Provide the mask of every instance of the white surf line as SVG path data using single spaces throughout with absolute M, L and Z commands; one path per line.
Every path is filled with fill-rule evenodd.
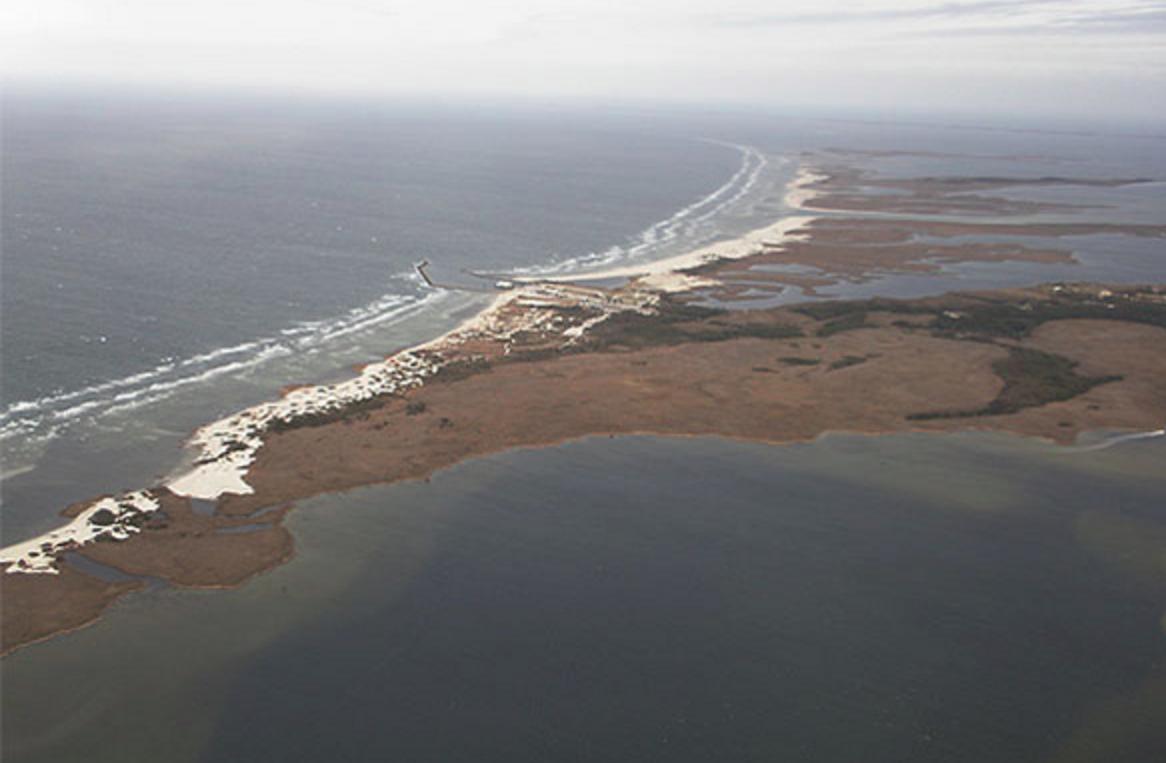
M 691 205 L 683 216 L 675 216 L 667 228 L 663 240 L 651 242 L 655 244 L 671 242 L 677 238 L 682 224 L 691 230 L 701 223 L 709 220 L 730 207 L 749 193 L 755 186 L 762 172 L 769 164 L 769 159 L 755 147 L 721 142 L 719 144 L 730 146 L 742 152 L 742 166 L 729 182 L 697 204 Z M 743 176 L 744 180 L 731 196 L 710 209 L 692 218 L 687 215 L 732 190 Z M 642 244 L 627 251 L 627 256 L 634 257 L 648 249 L 651 244 Z M 750 160 L 755 160 L 756 164 L 750 168 Z
M 602 253 L 592 253 L 550 265 L 532 266 L 510 269 L 508 273 L 529 276 L 568 274 L 583 268 L 604 266 L 629 257 L 633 257 L 652 247 L 675 240 L 682 225 L 691 225 L 709 219 L 739 199 L 754 186 L 761 171 L 767 163 L 765 156 L 754 147 L 707 139 L 701 140 L 733 148 L 741 153 L 741 164 L 733 175 L 724 183 L 705 196 L 681 209 L 666 219 L 655 223 L 639 233 L 634 240 L 639 242 L 628 247 L 614 246 Z M 730 192 L 743 181 L 743 186 L 733 196 L 695 218 L 690 216 Z M 752 165 L 753 159 L 757 161 L 756 167 Z
M 136 491 L 118 496 L 99 499 L 91 504 L 69 523 L 35 538 L 0 549 L 0 564 L 7 565 L 6 573 L 47 574 L 60 574 L 55 562 L 63 552 L 87 545 L 103 538 L 119 541 L 141 532 L 140 523 L 160 508 L 160 504 L 146 491 Z
M 1126 442 L 1157 438 L 1166 436 L 1166 429 L 1150 430 L 1113 436 L 1092 445 L 1063 448 L 1062 452 L 1072 454 L 1092 452 L 1107 449 L 1115 445 Z
M 702 221 L 707 219 L 731 205 L 745 196 L 756 184 L 761 173 L 769 164 L 768 156 L 755 147 L 746 145 L 723 143 L 737 149 L 743 153 L 745 162 L 743 169 L 747 167 L 747 163 L 750 158 L 755 159 L 757 163 L 749 173 L 744 182 L 735 194 L 721 204 L 697 218 L 696 221 Z
M 753 148 L 743 146 L 738 148 L 757 158 L 757 163 L 749 173 L 737 192 L 727 199 L 711 209 L 691 219 L 687 218 L 679 221 L 673 226 L 669 228 L 662 243 L 668 243 L 679 237 L 681 224 L 690 232 L 695 231 L 699 225 L 713 218 L 733 205 L 748 194 L 756 184 L 762 172 L 769 164 L 768 158 Z M 649 247 L 641 246 L 628 251 L 629 257 L 635 257 Z
M 801 240 L 806 235 L 805 228 L 818 217 L 814 215 L 796 215 L 785 217 L 770 225 L 750 231 L 736 238 L 703 246 L 689 252 L 658 260 L 581 273 L 555 274 L 541 276 L 522 274 L 509 279 L 519 283 L 549 282 L 558 283 L 580 282 L 622 278 L 630 280 L 643 287 L 663 292 L 677 292 L 715 285 L 717 281 L 681 272 L 718 260 L 736 260 L 759 254 L 768 249 L 779 247 L 792 241 Z M 816 193 L 804 187 L 817 181 L 819 176 L 815 171 L 802 167 L 786 185 L 786 198 L 799 193 Z
M 167 358 L 151 369 L 73 390 L 56 392 L 35 399 L 12 402 L 0 414 L 0 439 L 7 439 L 33 431 L 45 424 L 70 422 L 84 415 L 100 416 L 112 410 L 125 410 L 128 402 L 149 395 L 151 400 L 163 399 L 158 393 L 182 388 L 206 379 L 208 374 L 216 375 L 245 369 L 277 357 L 345 335 L 362 331 L 384 322 L 407 317 L 431 302 L 437 295 L 419 296 L 389 293 L 336 317 L 297 325 L 279 331 L 278 335 L 264 337 L 212 350 L 181 359 Z M 408 274 L 400 273 L 392 278 L 406 278 Z
M 0 482 L 7 480 L 32 471 L 36 467 L 33 465 L 22 465 L 0 473 Z
M 655 244 L 674 240 L 681 223 L 690 224 L 707 220 L 740 199 L 753 188 L 761 172 L 768 164 L 766 157 L 754 147 L 727 143 L 719 143 L 734 148 L 742 153 L 742 165 L 729 181 L 702 199 L 684 208 L 665 221 L 658 223 L 648 230 L 652 234 L 650 240 L 641 235 L 642 243 L 628 250 L 628 255 L 633 256 Z M 688 216 L 732 190 L 743 177 L 744 181 L 739 189 L 731 197 L 690 221 Z M 653 232 L 657 229 L 663 232 L 663 239 L 658 238 Z M 756 160 L 756 165 L 750 169 L 750 160 Z
M 714 280 L 681 272 L 718 260 L 736 260 L 759 254 L 767 249 L 781 246 L 786 243 L 804 238 L 806 225 L 818 218 L 811 216 L 789 216 L 772 225 L 751 231 L 735 239 L 708 245 L 687 253 L 639 265 L 633 265 L 582 274 L 551 276 L 541 279 L 523 276 L 513 279 L 520 282 L 534 282 L 538 280 L 563 283 L 623 278 L 635 281 L 640 286 L 666 292 L 684 291 L 717 284 Z
M 520 295 L 520 290 L 500 295 L 488 309 L 439 338 L 365 367 L 359 376 L 340 383 L 295 389 L 278 401 L 261 404 L 200 428 L 188 443 L 199 450 L 194 467 L 165 484 L 174 494 L 213 500 L 227 493 L 246 494 L 254 491 L 243 479 L 262 443 L 262 435 L 276 422 L 292 423 L 303 416 L 338 411 L 355 402 L 416 387 L 444 364 L 438 356 L 424 352 L 476 337 L 488 328 L 489 314 Z M 5 565 L 8 573 L 58 574 L 57 560 L 62 553 L 102 538 L 123 541 L 138 531 L 139 515 L 154 512 L 160 507 L 147 490 L 96 501 L 70 522 L 41 536 L 0 549 L 0 565 Z

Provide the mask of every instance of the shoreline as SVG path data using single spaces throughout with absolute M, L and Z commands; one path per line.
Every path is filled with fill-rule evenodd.
M 278 401 L 261 404 L 200 427 L 190 437 L 186 449 L 198 449 L 194 462 L 208 458 L 218 463 L 213 466 L 170 475 L 164 484 L 177 494 L 204 500 L 216 500 L 226 493 L 249 493 L 244 476 L 262 442 L 240 417 L 260 422 L 280 421 L 285 413 L 298 414 L 308 401 L 319 404 L 326 410 L 365 399 L 366 389 L 376 395 L 410 389 L 415 381 L 423 383 L 423 377 L 440 369 L 440 363 L 425 367 L 420 379 L 411 376 L 398 385 L 380 385 L 361 380 L 379 380 L 382 374 L 391 373 L 402 358 L 408 363 L 414 353 L 436 353 L 493 329 L 492 323 L 503 308 L 524 298 L 522 288 L 542 284 L 565 284 L 621 278 L 660 293 L 685 292 L 714 282 L 681 272 L 707 264 L 710 260 L 739 260 L 762 253 L 766 248 L 779 247 L 791 240 L 815 218 L 807 215 L 786 216 L 771 224 L 747 232 L 738 237 L 642 265 L 623 266 L 592 272 L 555 277 L 513 277 L 517 287 L 500 293 L 489 304 L 450 331 L 378 361 L 364 364 L 354 378 L 331 385 L 288 385 Z M 787 186 L 786 201 L 797 196 L 800 204 L 818 193 L 805 187 L 825 177 L 801 167 Z M 242 455 L 222 457 L 229 445 L 219 444 L 226 438 L 249 446 L 234 451 Z M 332 389 L 331 397 L 322 391 Z M 591 326 L 583 325 L 580 334 Z
M 89 548 L 94 541 L 124 540 L 141 531 L 146 515 L 160 508 L 154 495 L 160 490 L 181 498 L 217 502 L 225 496 L 253 494 L 246 477 L 272 426 L 294 425 L 305 417 L 340 413 L 349 407 L 385 395 L 400 395 L 418 387 L 448 364 L 442 354 L 484 340 L 504 339 L 530 326 L 512 326 L 504 313 L 507 307 L 537 307 L 540 299 L 555 307 L 562 307 L 562 290 L 579 291 L 568 296 L 595 302 L 600 292 L 574 286 L 576 282 L 619 277 L 639 284 L 639 293 L 630 307 L 638 311 L 648 310 L 658 294 L 684 292 L 706 281 L 682 274 L 679 270 L 705 263 L 712 256 L 739 259 L 758 254 L 768 245 L 778 245 L 814 218 L 806 216 L 785 217 L 732 239 L 652 262 L 560 277 L 515 277 L 515 288 L 500 292 L 490 303 L 447 332 L 378 360 L 363 364 L 352 378 L 331 384 L 319 385 L 289 382 L 276 400 L 264 402 L 198 427 L 188 439 L 176 465 L 158 486 L 120 495 L 107 495 L 61 512 L 73 520 L 34 537 L 0 548 L 0 561 L 5 577 L 15 574 L 56 576 L 61 553 Z M 621 304 L 604 309 L 562 333 L 574 339 L 628 305 Z M 153 506 L 147 511 L 118 509 L 133 495 L 143 495 Z M 787 198 L 814 177 L 800 171 L 787 185 Z M 103 509 L 114 514 L 109 525 L 94 526 L 89 519 Z
M 734 324 L 738 337 L 723 341 L 724 324 L 714 316 L 695 329 L 716 328 L 715 338 L 696 332 L 687 341 L 574 353 L 546 358 L 534 347 L 531 360 L 518 357 L 458 381 L 457 395 L 440 385 L 427 385 L 409 397 L 423 412 L 411 417 L 401 404 L 309 430 L 278 432 L 252 472 L 263 493 L 290 501 L 324 479 L 327 490 L 419 477 L 462 458 L 517 446 L 542 445 L 591 434 L 720 435 L 774 443 L 809 440 L 825 431 L 875 433 L 974 430 L 1010 431 L 1065 444 L 1082 432 L 1096 429 L 1145 430 L 1145 413 L 1163 417 L 1163 400 L 1113 400 L 1124 407 L 1108 411 L 1086 389 L 1109 390 L 1110 375 L 1079 376 L 1066 365 L 1067 380 L 1082 383 L 1067 399 L 1054 389 L 1048 405 L 1040 401 L 997 413 L 962 412 L 977 398 L 986 405 L 1003 391 L 993 366 L 1022 350 L 1011 343 L 978 343 L 948 335 L 928 339 L 924 332 L 897 328 L 893 311 L 855 330 L 816 342 L 808 331 L 770 339 L 772 324 Z M 1033 351 L 1047 358 L 1049 350 L 1102 353 L 1110 321 L 1056 320 L 1042 330 Z M 919 402 L 854 400 L 845 373 L 903 383 L 901 365 L 908 362 L 929 370 L 910 379 L 919 389 Z M 760 388 L 756 404 L 744 399 L 701 359 L 707 357 L 736 362 L 746 377 L 770 378 L 798 395 L 793 401 Z M 753 366 L 733 354 L 807 344 L 806 336 L 817 350 L 811 371 Z M 463 396 L 473 399 L 523 399 L 532 411 L 482 412 L 458 399 Z M 764 410 L 763 399 L 795 415 L 758 422 L 744 410 L 741 420 L 731 421 L 734 406 Z M 228 496 L 221 507 L 226 514 L 243 515 L 261 505 L 249 496 Z M 1130 324 L 1127 333 L 1141 341 L 1161 342 L 1161 329 Z M 303 461 L 305 452 L 346 448 L 346 455 L 323 463 Z M 708 408 L 708 384 L 726 387 L 718 407 Z M 800 406 L 831 399 L 837 401 L 811 414 L 797 411 Z M 936 313 L 964 296 L 930 299 Z M 388 442 L 374 433 L 389 427 L 402 442 Z M 774 319 L 802 318 L 791 309 L 774 311 Z M 1143 369 L 1136 369 L 1142 397 L 1149 383 Z M 667 377 L 650 372 L 657 360 L 667 369 Z M 535 373 L 558 380 L 552 386 L 531 378 Z M 640 390 L 646 382 L 657 386 L 659 396 Z M 806 321 L 802 325 L 822 328 L 828 321 Z M 912 311 L 923 301 L 904 301 Z M 672 404 L 659 404 L 665 390 Z M 684 375 L 680 390 L 672 377 Z M 562 412 L 558 419 L 548 418 L 550 411 Z M 457 435 L 464 422 L 470 433 Z
M 665 293 L 683 292 L 709 285 L 711 281 L 687 274 L 683 271 L 702 267 L 713 261 L 737 261 L 759 254 L 770 248 L 778 248 L 798 238 L 801 231 L 818 218 L 807 215 L 793 215 L 782 218 L 773 224 L 749 231 L 736 238 L 706 245 L 692 251 L 640 265 L 623 266 L 593 273 L 573 274 L 546 279 L 531 279 L 515 275 L 514 280 L 520 283 L 537 283 L 541 281 L 560 283 L 580 283 L 619 278 L 624 278 Z
M 980 309 L 979 296 L 955 294 L 918 300 L 810 303 L 752 311 L 709 310 L 684 303 L 693 292 L 724 287 L 721 272 L 816 243 L 815 216 L 791 215 L 738 237 L 659 261 L 561 277 L 521 278 L 473 316 L 441 335 L 364 366 L 351 378 L 328 385 L 288 386 L 280 397 L 199 427 L 187 443 L 194 463 L 150 489 L 76 504 L 66 526 L 0 550 L 5 584 L 45 586 L 47 579 L 83 575 L 72 568 L 62 577 L 59 557 L 69 550 L 130 575 L 153 575 L 180 587 L 231 588 L 290 559 L 295 547 L 281 520 L 297 499 L 367 484 L 422 478 L 465 459 L 518 447 L 545 447 L 581 437 L 606 435 L 711 436 L 777 444 L 811 441 L 831 431 L 866 435 L 986 430 L 1041 437 L 1060 444 L 1094 427 L 1134 432 L 1148 410 L 1166 420 L 1166 405 L 1146 379 L 1166 371 L 1166 350 L 1131 366 L 1113 348 L 1158 344 L 1166 330 L 1141 322 L 1136 309 L 1166 307 L 1159 291 L 1083 286 L 1004 290 L 993 296 L 1016 306 L 1046 303 L 1059 309 L 1019 339 L 992 335 L 987 342 L 968 342 L 960 322 Z M 786 205 L 796 209 L 816 196 L 824 175 L 803 166 L 787 186 Z M 65 612 L 49 634 L 5 637 L 4 652 L 78 627 Z M 1021 360 L 1038 357 L 1060 358 L 1052 383 L 1033 376 Z M 994 410 L 1016 383 L 1039 404 Z M 209 517 L 194 511 L 191 499 L 216 502 Z M 30 599 L 5 616 L 32 618 Z M 626 279 L 620 287 L 600 289 L 587 281 Z M 97 603 L 99 612 L 128 590 Z M 1117 339 L 1109 326 L 1120 306 Z M 854 388 L 871 391 L 856 400 Z

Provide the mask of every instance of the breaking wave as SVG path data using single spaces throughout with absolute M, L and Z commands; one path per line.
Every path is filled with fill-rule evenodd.
M 1127 442 L 1166 437 L 1166 428 L 1156 430 L 1111 435 L 1091 444 L 1069 447 L 1064 449 L 1067 453 L 1084 453 L 1107 449 L 1116 445 Z
M 725 183 L 705 196 L 679 210 L 670 217 L 655 223 L 629 239 L 625 244 L 547 264 L 509 269 L 510 274 L 529 276 L 561 275 L 593 269 L 597 270 L 632 261 L 650 259 L 666 245 L 682 240 L 694 248 L 716 236 L 717 228 L 708 224 L 720 214 L 731 208 L 752 191 L 769 163 L 769 158 L 755 147 L 715 141 L 708 141 L 735 149 L 741 153 L 741 163 L 738 169 Z
M 37 450 L 70 427 L 82 421 L 96 421 L 111 414 L 122 413 L 163 401 L 182 390 L 218 377 L 244 373 L 277 358 L 311 350 L 339 338 L 403 320 L 429 307 L 448 292 L 437 290 L 424 294 L 390 293 L 333 319 L 300 323 L 282 330 L 273 335 L 219 348 L 184 358 L 167 358 L 149 370 L 75 389 L 11 403 L 0 414 L 0 441 L 10 462 L 18 451 Z M 412 280 L 413 276 L 402 274 L 398 279 Z
M 334 318 L 298 323 L 265 336 L 182 358 L 162 358 L 153 368 L 77 389 L 60 391 L 35 399 L 12 402 L 0 413 L 0 444 L 10 468 L 8 476 L 23 471 L 53 439 L 82 422 L 99 424 L 114 423 L 108 417 L 162 402 L 181 391 L 214 378 L 247 373 L 277 358 L 316 351 L 336 340 L 403 320 L 428 308 L 448 292 L 440 289 L 423 293 L 417 274 L 410 272 L 393 276 L 400 288 Z M 633 236 L 623 244 L 603 251 L 510 271 L 526 275 L 562 274 L 600 268 L 632 260 L 650 260 L 673 242 L 696 245 L 717 233 L 711 220 L 732 207 L 754 189 L 770 160 L 755 147 L 711 141 L 736 150 L 742 155 L 739 167 L 721 186 Z

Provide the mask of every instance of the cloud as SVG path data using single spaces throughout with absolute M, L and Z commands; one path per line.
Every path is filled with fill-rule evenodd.
M 1151 0 L 843 0 L 818 5 L 802 0 L 474 0 L 201 0 L 10 0 L 0 4 L 0 48 L 4 74 L 60 81 L 93 81 L 354 92 L 643 98 L 672 97 L 711 102 L 780 104 L 796 95 L 802 102 L 954 105 L 965 110 L 1013 108 L 1037 111 L 1083 109 L 1081 91 L 1094 93 L 1088 108 L 1162 115 L 1161 99 L 1145 95 L 1165 91 L 1166 6 Z
M 1034 6 L 1065 5 L 1063 0 L 983 0 L 979 2 L 965 2 L 943 3 L 922 6 L 869 8 L 849 10 L 845 8 L 822 12 L 798 12 L 731 15 L 716 22 L 720 25 L 746 27 L 800 25 L 875 23 L 928 20 L 956 20 L 987 16 L 1005 17 L 1026 15 Z
M 1121 32 L 1162 33 L 1166 22 L 1166 11 L 1159 2 L 1097 2 L 1093 0 L 981 0 L 968 2 L 948 2 L 924 4 L 888 4 L 880 6 L 842 7 L 830 11 L 734 13 L 708 16 L 702 22 L 716 26 L 748 28 L 800 26 L 876 25 L 893 32 L 897 26 L 915 33 L 992 33 L 1015 34 L 1071 32 L 1076 33 L 1106 33 Z

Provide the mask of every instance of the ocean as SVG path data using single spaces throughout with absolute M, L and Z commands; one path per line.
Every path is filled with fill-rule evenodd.
M 297 558 L 235 591 L 180 591 L 160 586 L 119 602 L 97 626 L 5 657 L 3 703 L 5 760 L 586 759 L 1075 760 L 1094 747 L 1124 743 L 1133 754 L 1162 750 L 1163 548 L 1162 443 L 1148 440 L 1081 452 L 998 436 L 829 438 L 782 448 L 703 439 L 605 438 L 475 460 L 419 482 L 306 500 L 290 517 Z M 770 223 L 785 213 L 784 190 L 808 152 L 844 146 L 872 152 L 848 160 L 890 175 L 1151 177 L 1155 181 L 1121 188 L 1011 188 L 1013 198 L 1066 201 L 1084 209 L 1036 219 L 1166 223 L 1166 141 L 1161 136 L 878 124 L 771 116 L 525 105 L 9 92 L 4 97 L 0 296 L 0 434 L 4 544 L 50 529 L 69 502 L 155 483 L 183 465 L 183 444 L 198 425 L 275 396 L 287 385 L 342 379 L 356 366 L 450 330 L 490 300 L 490 273 L 571 273 L 669 256 Z M 1038 242 L 1074 249 L 1079 265 L 950 264 L 938 276 L 890 275 L 826 290 L 827 296 L 907 295 L 1059 280 L 1166 281 L 1160 241 L 1103 235 Z M 423 259 L 447 289 L 427 289 L 412 267 Z

